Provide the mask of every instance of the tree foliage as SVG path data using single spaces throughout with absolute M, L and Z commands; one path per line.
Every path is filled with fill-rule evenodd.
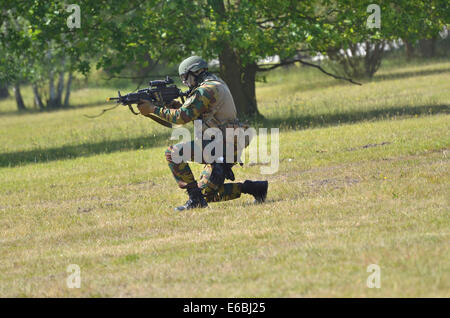
M 330 49 L 343 48 L 368 41 L 381 41 L 401 38 L 413 40 L 435 35 L 449 19 L 448 2 L 443 0 L 381 0 L 377 2 L 381 9 L 381 29 L 369 29 L 366 25 L 368 15 L 367 6 L 373 1 L 339 0 L 314 0 L 308 1 L 286 0 L 174 0 L 129 2 L 116 0 L 95 1 L 87 0 L 80 3 L 81 15 L 81 28 L 70 29 L 67 25 L 68 13 L 65 9 L 67 1 L 35 1 L 12 0 L 5 2 L 0 11 L 0 81 L 17 81 L 22 78 L 39 77 L 46 72 L 39 70 L 49 50 L 53 57 L 64 56 L 70 61 L 70 67 L 86 74 L 92 59 L 96 59 L 98 68 L 106 68 L 113 73 L 119 73 L 131 62 L 144 68 L 152 61 L 178 62 L 189 55 L 198 54 L 209 60 L 216 59 L 220 60 L 220 73 L 231 87 L 240 115 L 254 115 L 258 113 L 255 95 L 255 73 L 268 68 L 259 62 L 268 57 L 278 55 L 283 63 L 297 61 L 294 57 L 299 50 L 307 50 L 310 54 L 321 53 L 326 54 Z M 141 60 L 142 56 L 149 57 Z

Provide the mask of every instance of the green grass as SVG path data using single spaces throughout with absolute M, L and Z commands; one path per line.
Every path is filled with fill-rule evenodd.
M 0 186 L 0 296 L 113 297 L 141 296 L 166 297 L 450 297 L 449 220 L 450 90 L 448 84 L 450 61 L 436 61 L 432 63 L 383 67 L 374 80 L 360 87 L 325 77 L 313 70 L 299 67 L 267 73 L 268 83 L 257 83 L 257 96 L 261 112 L 266 118 L 258 126 L 280 127 L 280 170 L 272 175 L 260 175 L 260 164 L 234 168 L 238 180 L 266 178 L 270 182 L 268 202 L 255 206 L 248 195 L 230 202 L 210 204 L 208 209 L 175 214 L 173 207 L 185 201 L 187 196 L 177 188 L 164 159 L 164 149 L 169 143 L 170 130 L 139 116 L 134 116 L 125 108 L 118 108 L 97 119 L 86 119 L 83 114 L 96 114 L 106 106 L 76 107 L 67 110 L 44 113 L 17 114 L 10 98 L 0 104 Z M 72 94 L 78 105 L 99 103 L 115 90 L 96 88 L 76 91 Z M 381 289 L 370 289 L 366 287 L 367 267 L 370 263 L 381 266 Z M 68 264 L 78 264 L 81 269 L 81 289 L 67 289 Z M 197 175 L 202 167 L 194 164 L 193 169 Z

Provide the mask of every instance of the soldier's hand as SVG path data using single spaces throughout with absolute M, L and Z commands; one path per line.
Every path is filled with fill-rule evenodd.
M 155 105 L 150 101 L 148 100 L 140 100 L 137 105 L 137 107 L 142 115 L 146 116 L 147 115 L 153 112 L 154 110 Z

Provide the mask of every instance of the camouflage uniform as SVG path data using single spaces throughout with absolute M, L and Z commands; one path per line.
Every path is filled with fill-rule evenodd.
M 237 128 L 239 127 L 248 128 L 237 121 L 236 110 L 230 91 L 224 82 L 215 75 L 209 74 L 202 81 L 200 85 L 193 90 L 183 105 L 179 108 L 155 107 L 153 114 L 166 121 L 176 124 L 184 124 L 198 119 L 202 119 L 202 130 L 215 127 L 220 129 L 224 137 L 226 136 L 225 129 L 229 127 Z M 213 168 L 214 164 L 206 163 L 202 157 L 202 163 L 206 164 L 197 183 L 187 162 L 176 163 L 172 160 L 172 156 L 175 150 L 182 156 L 183 143 L 181 143 L 170 147 L 166 150 L 165 155 L 172 173 L 180 188 L 185 189 L 199 187 L 207 202 L 214 202 L 230 200 L 241 197 L 241 191 L 242 183 L 228 183 L 224 184 L 224 180 L 223 176 L 217 176 Z M 194 152 L 195 142 L 191 141 L 188 145 L 191 150 L 191 157 L 189 161 L 194 161 Z M 237 142 L 235 142 L 234 154 L 235 162 L 237 161 Z M 202 141 L 202 147 L 205 147 L 209 141 Z M 226 158 L 226 146 L 222 154 Z M 249 140 L 246 140 L 245 146 L 248 146 Z

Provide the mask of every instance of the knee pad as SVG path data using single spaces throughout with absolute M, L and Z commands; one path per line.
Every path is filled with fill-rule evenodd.
M 218 186 L 222 185 L 224 183 L 225 179 L 225 174 L 224 165 L 220 163 L 212 163 L 213 166 L 210 178 L 209 179 L 210 182 Z

